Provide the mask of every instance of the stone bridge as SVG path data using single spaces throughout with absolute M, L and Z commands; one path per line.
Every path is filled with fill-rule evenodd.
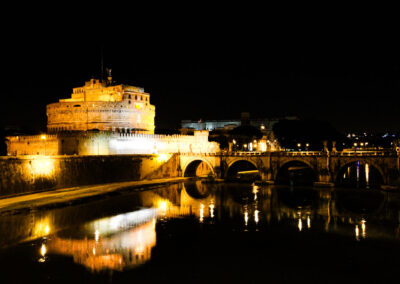
M 338 152 L 266 152 L 262 153 L 252 152 L 238 152 L 215 154 L 180 154 L 180 168 L 183 176 L 195 176 L 199 166 L 206 164 L 212 174 L 218 178 L 228 178 L 231 174 L 233 167 L 239 168 L 243 165 L 243 170 L 257 170 L 263 181 L 270 183 L 275 183 L 283 169 L 291 165 L 300 166 L 311 170 L 315 178 L 313 184 L 323 186 L 333 186 L 338 183 L 340 177 L 348 166 L 356 163 L 359 165 L 368 165 L 368 168 L 380 174 L 382 185 L 393 186 L 399 186 L 400 175 L 399 162 L 400 153 L 396 151 L 370 151 Z

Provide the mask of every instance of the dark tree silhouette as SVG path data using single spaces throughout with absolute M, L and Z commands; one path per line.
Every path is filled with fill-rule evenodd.
M 337 141 L 336 147 L 339 150 L 345 138 L 343 134 L 339 133 L 330 123 L 316 120 L 283 120 L 273 125 L 273 131 L 281 146 L 288 149 L 296 149 L 298 148 L 297 144 L 301 144 L 302 149 L 305 149 L 305 145 L 309 144 L 308 150 L 313 150 L 318 151 L 323 149 L 323 141 L 328 141 L 330 146 L 332 141 Z

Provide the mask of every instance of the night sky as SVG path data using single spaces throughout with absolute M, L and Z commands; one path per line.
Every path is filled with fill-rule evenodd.
M 27 126 L 37 129 L 44 129 L 46 124 L 45 105 L 69 97 L 73 87 L 81 86 L 92 77 L 99 77 L 102 48 L 105 67 L 112 68 L 113 78 L 116 82 L 144 87 L 151 95 L 151 103 L 156 106 L 156 128 L 178 128 L 181 119 L 226 119 L 239 118 L 241 112 L 248 111 L 253 118 L 277 117 L 295 115 L 301 118 L 328 121 L 340 131 L 400 131 L 400 125 L 400 57 L 396 38 L 382 26 L 359 24 L 339 27 L 335 21 L 327 26 L 314 21 L 305 26 L 294 22 L 287 24 L 282 20 L 278 22 L 259 20 L 248 22 L 253 17 L 210 25 L 204 24 L 208 18 L 203 15 L 195 25 L 188 21 L 191 16 L 150 26 L 154 19 L 131 18 L 117 25 L 112 25 L 103 20 L 83 25 L 76 24 L 79 19 L 74 18 L 74 26 L 64 19 L 53 23 L 58 15 L 53 15 L 52 19 L 34 19 L 29 24 L 5 30 L 2 43 L 2 82 L 0 112 L 0 123 L 7 126 Z M 60 23 L 66 24 L 62 28 L 56 25 Z

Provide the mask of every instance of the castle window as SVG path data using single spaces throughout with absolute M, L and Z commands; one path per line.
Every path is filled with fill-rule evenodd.
M 131 95 L 127 96 L 130 98 L 128 99 L 131 99 Z
M 81 107 L 81 105 L 75 105 L 72 107 Z
M 135 95 L 135 100 L 137 100 L 137 95 Z
M 129 104 L 131 104 L 131 101 L 129 99 Z

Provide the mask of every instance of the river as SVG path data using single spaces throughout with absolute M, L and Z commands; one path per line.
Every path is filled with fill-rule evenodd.
M 207 184 L 193 181 L 148 189 L 138 192 L 126 192 L 75 205 L 48 210 L 41 210 L 4 214 L 0 216 L 0 249 L 1 283 L 199 283 L 364 283 L 390 281 L 395 280 L 400 262 L 400 193 L 366 189 L 337 188 L 333 189 L 317 189 L 309 187 L 262 186 L 234 183 Z

